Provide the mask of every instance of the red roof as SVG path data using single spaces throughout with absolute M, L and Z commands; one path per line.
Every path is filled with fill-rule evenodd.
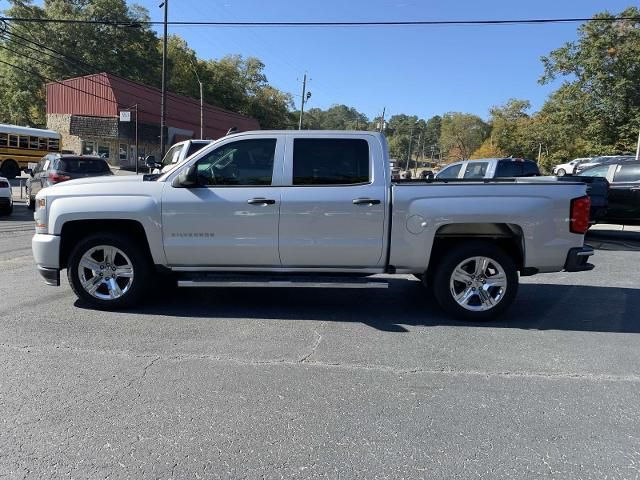
M 73 78 L 57 83 L 47 83 L 47 114 L 68 114 L 89 116 L 118 117 L 120 110 L 126 110 L 138 104 L 139 122 L 160 125 L 161 90 L 106 73 L 100 73 L 86 76 Z M 204 104 L 204 138 L 218 138 L 224 136 L 231 127 L 236 127 L 240 131 L 255 130 L 260 128 L 258 121 L 252 118 L 220 108 Z M 192 131 L 195 137 L 199 137 L 200 127 L 200 100 L 167 92 L 167 126 Z

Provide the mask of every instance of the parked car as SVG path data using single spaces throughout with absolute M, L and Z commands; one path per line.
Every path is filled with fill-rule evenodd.
M 151 172 L 156 174 L 168 172 L 181 162 L 212 142 L 212 140 L 186 140 L 175 144 L 168 150 L 160 163 L 156 163 L 153 157 L 147 160 L 147 165 L 151 170 Z
M 113 174 L 106 160 L 97 156 L 84 156 L 72 154 L 61 154 L 57 153 L 45 155 L 33 170 L 28 169 L 26 170 L 30 175 L 26 183 L 26 199 L 27 207 L 33 210 L 35 206 L 34 198 L 41 189 L 63 182 L 74 179 L 101 176 L 108 176 Z
M 486 158 L 488 159 L 468 160 L 453 163 L 443 169 L 435 175 L 436 179 L 444 180 L 449 179 L 482 179 L 501 178 L 522 177 L 539 176 L 540 172 L 538 166 L 534 161 L 516 158 Z
M 599 165 L 603 165 L 617 163 L 636 160 L 634 156 L 622 155 L 617 156 L 601 156 L 592 158 L 590 161 L 581 163 L 576 166 L 574 170 L 574 174 L 578 174 L 583 171 Z
M 557 176 L 572 175 L 576 167 L 581 164 L 591 161 L 591 156 L 586 158 L 577 158 L 569 162 L 557 165 L 553 168 L 552 173 Z
M 12 191 L 10 183 L 8 179 L 4 177 L 0 177 L 0 215 L 11 215 L 13 208 Z
M 580 173 L 580 177 L 602 177 L 607 179 L 609 183 L 608 206 L 605 213 L 597 220 L 602 223 L 633 225 L 640 225 L 640 161 L 625 161 L 618 163 L 609 163 L 593 167 Z
M 37 193 L 36 233 L 32 241 L 35 264 L 48 285 L 60 285 L 60 271 L 65 268 L 72 288 L 81 301 L 96 308 L 114 309 L 138 305 L 153 287 L 158 269 L 174 273 L 179 287 L 284 287 L 387 288 L 387 281 L 367 276 L 382 274 L 421 274 L 441 306 L 453 316 L 486 320 L 504 311 L 516 297 L 519 275 L 593 269 L 588 260 L 594 249 L 584 245 L 584 234 L 589 226 L 589 200 L 584 183 L 515 178 L 508 181 L 391 182 L 386 138 L 379 132 L 248 131 L 227 136 L 207 146 L 165 174 L 84 179 L 58 184 Z M 105 202 L 105 194 L 118 201 Z

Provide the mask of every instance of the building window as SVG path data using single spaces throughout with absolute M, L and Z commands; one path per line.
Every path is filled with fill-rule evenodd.
M 127 144 L 119 144 L 119 158 L 122 162 L 122 160 L 126 161 L 128 158 L 128 148 Z
M 84 155 L 93 155 L 95 152 L 95 143 L 91 141 L 82 141 L 81 148 L 81 154 Z
M 110 159 L 110 146 L 107 144 L 99 144 L 98 147 L 98 155 L 103 158 Z

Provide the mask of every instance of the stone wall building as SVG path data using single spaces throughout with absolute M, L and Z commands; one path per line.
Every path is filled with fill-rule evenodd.
M 159 161 L 160 139 L 160 112 L 161 94 L 160 90 L 105 73 L 101 73 L 47 84 L 47 127 L 62 134 L 62 149 L 77 154 L 95 154 L 105 156 L 112 165 L 127 168 L 135 168 L 136 149 L 136 109 L 138 116 L 138 159 L 154 154 Z M 166 105 L 167 117 L 167 133 L 166 150 L 172 144 L 182 140 L 200 137 L 200 104 L 198 100 L 168 92 Z M 216 139 L 225 135 L 231 127 L 242 131 L 260 129 L 257 120 L 243 115 L 205 104 L 203 111 L 203 138 Z M 130 121 L 120 121 L 120 112 L 130 112 Z

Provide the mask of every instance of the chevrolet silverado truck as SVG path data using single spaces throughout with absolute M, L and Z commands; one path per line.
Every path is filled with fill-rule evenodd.
M 456 180 L 403 183 L 393 183 L 385 136 L 372 132 L 290 131 L 256 131 L 231 135 L 214 142 L 162 175 L 100 177 L 64 182 L 40 191 L 36 197 L 35 232 L 32 244 L 36 267 L 49 285 L 60 285 L 60 271 L 65 268 L 72 290 L 87 305 L 101 309 L 129 308 L 143 301 L 162 275 L 170 274 L 179 287 L 264 287 L 387 288 L 386 274 L 413 274 L 424 282 L 444 310 L 457 317 L 483 320 L 500 314 L 515 300 L 520 276 L 546 272 L 590 270 L 594 266 L 586 261 L 594 251 L 583 243 L 589 224 L 589 200 L 583 183 L 540 181 L 534 178 Z

